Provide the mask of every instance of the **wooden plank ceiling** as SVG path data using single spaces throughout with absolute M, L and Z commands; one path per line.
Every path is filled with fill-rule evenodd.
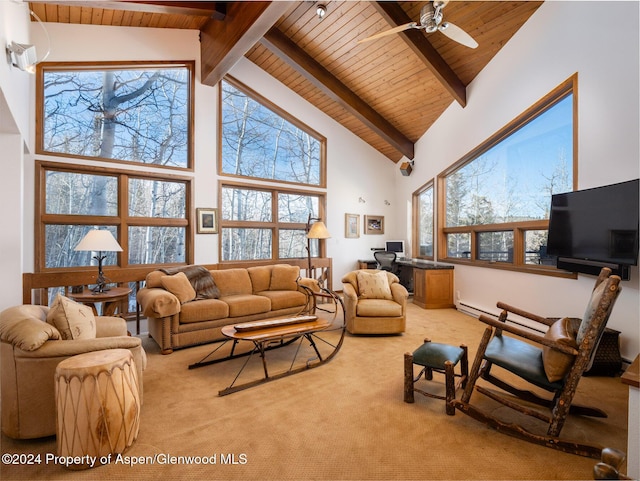
M 104 1 L 96 0 L 34 0 L 29 3 L 32 11 L 44 22 L 187 29 L 201 30 L 201 78 L 204 84 L 215 85 L 243 55 L 372 146 L 392 161 L 397 162 L 404 157 L 413 159 L 413 146 L 452 102 L 465 106 L 475 100 L 465 90 L 469 84 L 543 2 L 533 1 L 449 1 L 444 8 L 444 20 L 462 28 L 478 42 L 479 47 L 471 49 L 452 40 L 440 32 L 429 33 L 413 29 L 368 42 L 357 43 L 362 39 L 401 24 L 419 20 L 421 7 L 427 2 L 372 2 L 364 1 L 232 2 L 137 0 Z M 321 21 L 316 12 L 318 5 L 326 6 L 326 14 Z

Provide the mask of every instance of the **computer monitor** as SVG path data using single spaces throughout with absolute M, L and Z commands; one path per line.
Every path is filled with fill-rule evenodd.
M 400 240 L 389 240 L 385 242 L 385 250 L 388 251 L 395 252 L 398 258 L 401 258 L 405 256 L 404 241 Z

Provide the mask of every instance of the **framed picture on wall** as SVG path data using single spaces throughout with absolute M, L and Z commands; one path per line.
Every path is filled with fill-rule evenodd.
M 347 213 L 345 216 L 345 238 L 359 238 L 360 234 L 360 229 L 359 225 L 360 219 L 360 214 L 351 214 Z
M 218 227 L 217 208 L 196 208 L 197 218 L 197 234 L 214 234 L 218 233 Z
M 365 230 L 365 234 L 384 234 L 384 216 L 364 215 Z

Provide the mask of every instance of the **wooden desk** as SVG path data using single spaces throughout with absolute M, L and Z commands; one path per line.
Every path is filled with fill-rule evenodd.
M 452 265 L 433 262 L 419 261 L 396 261 L 404 269 L 413 269 L 413 303 L 423 308 L 428 309 L 450 308 L 455 307 L 453 292 L 454 282 L 454 269 Z
M 116 287 L 104 292 L 96 293 L 86 288 L 80 293 L 69 293 L 68 297 L 77 302 L 90 306 L 97 317 L 98 314 L 96 303 L 102 303 L 102 316 L 112 316 L 116 315 L 116 310 L 121 317 L 128 309 L 122 310 L 122 303 L 128 300 L 131 289 L 127 287 Z

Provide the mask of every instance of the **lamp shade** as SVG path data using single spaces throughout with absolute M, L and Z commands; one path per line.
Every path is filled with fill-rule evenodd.
M 331 237 L 331 236 L 325 225 L 323 221 L 318 221 L 313 224 L 310 229 L 307 235 L 307 238 L 312 239 L 326 239 Z
M 106 230 L 95 229 L 88 232 L 85 236 L 75 248 L 74 251 L 122 251 L 121 247 L 113 236 L 110 231 Z

